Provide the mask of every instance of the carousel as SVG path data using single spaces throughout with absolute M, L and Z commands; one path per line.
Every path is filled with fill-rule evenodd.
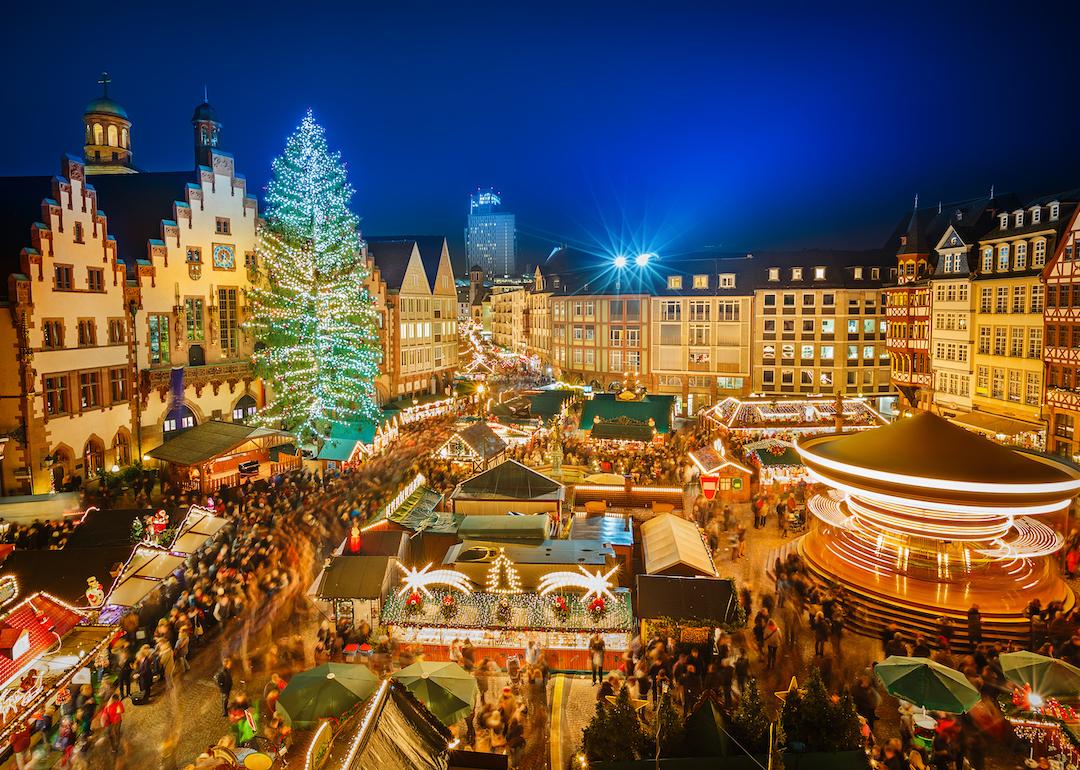
M 841 584 L 860 609 L 866 625 L 876 627 L 895 621 L 905 630 L 936 633 L 941 616 L 954 620 L 958 638 L 965 636 L 967 611 L 978 605 L 984 630 L 994 637 L 1024 639 L 1029 630 L 1024 610 L 1033 599 L 1062 602 L 1068 611 L 1075 601 L 1052 556 L 1064 543 L 1056 527 L 1063 526 L 1070 502 L 1080 489 L 1080 470 L 1050 457 L 1011 450 L 969 432 L 933 414 L 922 412 L 874 431 L 813 437 L 800 442 L 796 448 L 811 477 L 830 488 L 810 500 L 809 509 L 818 521 L 812 531 L 798 543 L 807 566 L 827 581 Z

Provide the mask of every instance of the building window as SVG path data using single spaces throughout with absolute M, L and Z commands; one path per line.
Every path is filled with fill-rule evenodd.
M 661 304 L 661 320 L 668 321 L 681 321 L 681 303 L 678 301 L 663 301 Z
M 1040 268 L 1045 265 L 1046 249 L 1046 241 L 1041 239 L 1034 242 L 1033 251 L 1032 268 Z
M 623 331 L 622 327 L 611 327 L 609 338 L 611 347 L 622 347 Z
M 795 294 L 783 294 L 783 305 L 786 307 L 795 307 Z
M 999 214 L 999 221 L 1001 229 L 1007 229 L 1008 225 L 1009 217 L 1007 213 Z
M 871 279 L 876 281 L 880 279 L 880 268 L 874 267 L 870 269 Z
M 1027 372 L 1025 376 L 1025 404 L 1032 405 L 1038 406 L 1041 402 L 1041 378 L 1038 372 Z
M 185 298 L 185 314 L 186 336 L 187 341 L 192 342 L 204 341 L 204 298 Z
M 793 370 L 781 370 L 781 385 L 789 385 L 793 384 L 794 376 Z
M 1031 313 L 1042 313 L 1044 308 L 1044 286 L 1040 284 L 1032 286 L 1030 310 Z
M 997 288 L 995 300 L 995 313 L 1006 313 L 1008 310 L 1008 302 L 1009 290 L 1007 286 L 999 286 Z
M 88 290 L 94 292 L 104 292 L 105 288 L 104 283 L 104 270 L 100 268 L 88 268 Z
M 860 265 L 853 268 L 853 278 L 856 280 L 863 280 L 863 269 Z M 821 268 L 822 272 L 824 271 L 824 268 Z
M 1039 327 L 1031 327 L 1028 331 L 1028 350 L 1027 357 L 1034 359 L 1038 359 L 1042 357 L 1042 341 L 1043 329 Z
M 613 372 L 619 372 L 623 371 L 623 356 L 621 350 L 609 351 L 609 370 Z
M 1041 220 L 1041 207 L 1036 206 L 1031 209 L 1031 214 L 1032 224 L 1039 224 Z
M 708 275 L 693 275 L 693 289 L 708 289 L 709 287 Z
M 993 268 L 993 251 L 992 247 L 987 247 L 983 249 L 982 264 L 982 271 L 985 273 L 991 273 Z
M 1014 357 L 1022 357 L 1024 353 L 1024 329 L 1021 327 L 1012 327 L 1010 334 L 1010 355 Z
M 202 248 L 193 246 L 186 249 L 186 259 L 187 263 L 192 263 L 197 264 L 202 262 L 201 249 Z
M 992 370 L 991 387 L 991 397 L 999 399 L 1003 399 L 1005 395 L 1004 385 L 1005 381 L 1004 370 L 996 368 Z
M 42 321 L 42 349 L 47 350 L 55 350 L 64 348 L 64 330 L 63 321 L 58 319 L 50 319 Z
M 801 281 L 803 278 L 803 268 L 799 267 L 793 267 L 791 270 L 791 279 L 794 281 Z
M 54 287 L 56 290 L 69 291 L 73 289 L 73 267 L 69 265 L 54 265 Z
M 804 360 L 814 359 L 814 345 L 800 345 L 800 358 Z
M 1016 286 L 1013 288 L 1012 303 L 1012 313 L 1024 313 L 1026 308 L 1026 286 Z
M 998 247 L 998 272 L 1006 272 L 1009 270 L 1010 262 L 1010 249 L 1008 244 L 1003 244 Z
M 718 312 L 717 315 L 717 321 L 740 321 L 740 302 L 737 300 L 720 300 L 717 305 Z
M 762 381 L 764 385 L 770 385 L 774 384 L 775 380 L 775 371 L 770 369 L 771 370 L 764 370 L 762 373 Z
M 249 395 L 244 395 L 239 400 L 233 410 L 233 421 L 241 423 L 255 415 L 257 409 L 257 405 L 254 398 Z
M 89 347 L 96 346 L 96 322 L 92 319 L 80 319 L 78 322 L 78 347 Z
M 735 288 L 736 284 L 736 278 L 735 274 L 719 274 L 719 288 Z
M 710 321 L 710 303 L 706 301 L 692 301 L 690 304 L 690 321 Z
M 256 271 L 258 268 L 258 261 L 257 254 L 253 251 L 246 251 L 244 254 L 244 258 L 245 268 L 250 271 Z
M 219 217 L 215 217 L 215 233 L 219 235 L 231 235 L 231 226 L 229 218 Z
M 669 276 L 667 280 L 667 288 L 671 290 L 681 290 L 683 286 L 682 281 L 682 276 Z
M 124 319 L 116 318 L 108 319 L 108 341 L 110 345 L 115 345 L 122 344 L 126 341 L 125 324 Z
M 763 303 L 765 307 L 775 307 L 776 303 L 776 294 L 768 293 L 763 296 Z
M 830 345 L 822 345 L 820 348 L 820 359 L 824 362 L 831 362 L 834 357 L 834 346 Z
M 1015 227 L 1022 227 L 1024 223 L 1024 216 L 1022 211 L 1018 211 L 1014 213 L 1014 223 Z
M 129 465 L 131 461 L 130 448 L 130 439 L 126 432 L 122 430 L 115 435 L 113 448 L 116 465 L 124 466 Z
M 994 339 L 993 354 L 997 356 L 1004 356 L 1007 345 L 1007 327 L 994 327 Z
M 44 382 L 45 411 L 48 416 L 53 416 L 67 414 L 69 411 L 68 380 L 66 375 L 45 376 Z
M 73 239 L 75 243 L 84 243 L 84 230 L 83 226 L 81 222 L 75 222 L 73 230 Z
M 689 328 L 689 344 L 696 346 L 706 346 L 710 345 L 709 332 L 710 327 L 707 325 L 691 325 Z
M 780 268 L 768 268 L 768 280 L 773 282 L 780 281 Z
M 148 339 L 150 354 L 150 364 L 156 364 L 170 363 L 169 315 L 153 314 L 148 316 Z
M 1018 403 L 1022 400 L 1021 383 L 1021 372 L 1017 370 L 1009 370 L 1008 375 L 1008 384 L 1007 399 L 1012 402 Z
M 1056 221 L 1059 217 L 1060 209 L 1060 205 L 1057 201 L 1050 204 L 1049 213 L 1049 217 L 1050 221 Z
M 114 404 L 126 401 L 127 397 L 127 369 L 124 367 L 114 367 L 109 370 L 110 401 Z
M 226 354 L 235 354 L 238 349 L 238 336 L 239 332 L 238 319 L 237 288 L 219 288 L 218 295 L 219 336 L 222 352 Z
M 1026 269 L 1027 263 L 1027 242 L 1021 242 L 1016 244 L 1015 253 L 1015 269 L 1022 270 Z
M 100 376 L 100 371 L 93 370 L 79 373 L 80 395 L 80 403 L 81 409 L 86 409 L 96 407 L 101 405 Z

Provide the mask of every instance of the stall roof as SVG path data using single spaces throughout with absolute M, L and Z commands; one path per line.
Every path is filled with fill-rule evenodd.
M 396 509 L 389 514 L 387 519 L 416 532 L 425 531 L 453 532 L 455 528 L 451 519 L 450 514 L 439 512 L 435 510 L 442 498 L 441 494 L 427 486 L 420 486 Z
M 191 466 L 206 462 L 215 457 L 233 452 L 249 442 L 263 442 L 272 444 L 291 439 L 291 435 L 283 431 L 213 420 L 211 420 L 188 429 L 179 435 L 165 442 L 148 453 L 150 457 L 182 466 Z
M 634 542 L 633 529 L 630 519 L 622 516 L 590 516 L 578 513 L 573 516 L 569 538 L 573 540 L 587 540 L 597 541 L 616 546 L 632 546 Z
M 183 564 L 186 559 L 182 556 L 173 554 L 168 551 L 145 547 L 136 549 L 105 600 L 105 605 L 132 607 L 137 605 L 157 588 L 161 585 L 162 581 Z
M 667 617 L 685 621 L 694 620 L 710 620 L 728 623 L 736 619 L 738 597 L 732 580 L 701 577 L 686 577 L 638 574 L 637 579 L 637 616 L 641 618 L 654 618 Z
M 329 436 L 320 450 L 317 459 L 344 462 L 350 460 L 358 446 L 369 446 L 373 445 L 379 429 L 392 419 L 392 414 L 381 412 L 377 421 L 372 419 L 364 418 L 344 424 L 336 423 L 331 427 Z
M 656 516 L 641 525 L 641 536 L 646 572 L 651 575 L 661 574 L 686 576 L 699 575 L 715 577 L 717 573 L 710 553 L 696 524 L 673 514 L 668 513 Z
M 170 549 L 175 552 L 187 554 L 195 553 L 229 523 L 227 519 L 214 515 L 210 510 L 192 505 L 185 519 L 178 530 Z
M 458 437 L 478 456 L 485 461 L 492 459 L 507 449 L 507 443 L 500 437 L 484 422 L 476 422 L 466 427 L 456 430 L 454 435 Z
M 458 484 L 451 496 L 451 500 L 562 500 L 566 491 L 562 484 L 521 464 L 514 460 L 506 460 L 498 465 Z
M 462 517 L 457 529 L 459 535 L 464 539 L 511 541 L 542 541 L 546 539 L 549 519 L 546 514 L 533 515 L 471 515 Z
M 590 400 L 585 401 L 579 426 L 581 430 L 592 431 L 592 437 L 629 440 L 648 441 L 652 439 L 653 427 L 660 436 L 670 431 L 670 421 L 674 400 L 674 396 L 648 395 L 636 400 L 621 400 L 614 394 L 598 394 Z M 654 425 L 648 424 L 651 419 Z
M 387 679 L 366 706 L 363 715 L 341 741 L 335 741 L 335 749 L 331 755 L 331 762 L 341 759 L 341 770 L 367 770 L 371 768 L 396 768 L 400 770 L 446 770 L 452 735 L 406 688 Z
M 321 599 L 381 599 L 388 571 L 391 567 L 392 558 L 387 556 L 338 556 L 333 558 L 323 572 L 316 594 Z
M 603 542 L 580 540 L 547 540 L 537 544 L 512 543 L 476 540 L 466 540 L 448 549 L 443 564 L 464 563 L 488 563 L 494 560 L 501 549 L 514 564 L 591 565 L 605 565 L 607 558 L 614 558 L 614 551 Z
M 13 659 L 0 653 L 0 690 L 4 689 L 17 678 L 28 664 L 54 647 L 57 640 L 84 620 L 84 616 L 41 593 L 36 593 L 18 602 L 0 618 L 0 636 L 5 635 L 13 638 L 6 640 L 8 645 L 25 636 L 22 652 Z

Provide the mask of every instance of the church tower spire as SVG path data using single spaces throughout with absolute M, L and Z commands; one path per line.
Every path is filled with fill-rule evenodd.
M 109 87 L 111 80 L 107 72 L 103 72 L 98 82 L 102 87 L 102 95 L 88 103 L 84 111 L 85 138 L 84 143 L 84 156 L 87 174 L 136 173 L 132 160 L 131 139 L 131 122 L 124 108 L 109 96 Z
M 197 166 L 212 166 L 211 152 L 218 147 L 220 139 L 221 123 L 217 120 L 215 111 L 206 98 L 206 90 L 204 86 L 204 101 L 195 108 L 192 119 L 194 132 L 195 161 Z

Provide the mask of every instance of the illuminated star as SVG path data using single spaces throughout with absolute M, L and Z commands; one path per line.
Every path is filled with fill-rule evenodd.
M 786 703 L 787 698 L 790 693 L 798 691 L 798 684 L 796 676 L 792 676 L 787 690 L 774 692 L 774 695 L 781 701 Z

